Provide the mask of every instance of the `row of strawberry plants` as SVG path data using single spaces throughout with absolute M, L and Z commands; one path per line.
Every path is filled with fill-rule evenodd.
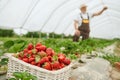
M 22 39 L 24 40 L 18 39 L 20 40 L 9 40 L 4 43 L 2 50 L 5 50 L 0 52 L 9 52 L 13 53 L 13 52 L 15 53 L 20 51 L 24 49 L 28 43 L 32 42 L 34 44 L 38 42 L 39 41 L 43 44 L 47 46 L 47 47 L 51 47 L 52 48 L 57 52 L 62 52 L 66 54 L 72 54 L 77 53 L 79 54 L 90 53 L 94 50 L 99 49 L 97 48 L 102 48 L 115 42 L 117 40 L 111 40 L 95 39 L 90 39 L 78 42 L 73 42 L 72 40 L 66 39 L 34 39 L 33 41 L 28 39 L 27 40 L 25 39 L 26 40 Z

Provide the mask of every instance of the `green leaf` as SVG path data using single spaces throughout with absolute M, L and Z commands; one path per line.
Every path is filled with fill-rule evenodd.
M 4 53 L 3 50 L 0 49 L 0 55 L 1 57 Z
M 31 78 L 29 77 L 24 77 L 23 80 L 31 80 Z
M 14 76 L 16 77 L 14 78 L 21 79 L 23 78 L 23 75 L 20 73 L 22 72 L 14 72 L 13 75 Z
M 1 58 L 0 65 L 7 65 L 8 61 L 8 58 L 3 58 L 2 60 Z
M 25 78 L 29 76 L 30 74 L 26 72 L 22 72 L 21 75 L 22 73 L 23 78 Z
M 8 80 L 17 80 L 15 78 L 11 78 Z
M 31 79 L 34 80 L 38 80 L 36 76 L 32 76 Z
M 10 40 L 8 41 L 6 41 L 3 46 L 6 48 L 9 48 L 14 45 L 14 42 Z
M 13 42 L 17 43 L 24 43 L 26 41 L 24 40 L 18 39 Z
M 24 43 L 17 43 L 19 44 L 15 44 L 11 47 L 10 47 L 8 51 L 11 52 L 15 52 L 15 53 L 19 51 L 21 51 L 21 49 L 24 45 Z
M 2 58 L 1 61 L 6 62 L 8 62 L 8 58 Z

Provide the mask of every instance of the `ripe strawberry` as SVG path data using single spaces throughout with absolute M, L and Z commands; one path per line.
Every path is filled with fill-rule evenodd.
M 36 65 L 39 67 L 41 67 L 41 64 L 39 63 Z
M 36 46 L 35 49 L 37 49 L 38 53 L 40 50 L 40 46 Z
M 41 43 L 37 43 L 35 46 L 35 47 L 43 45 Z
M 40 51 L 45 51 L 46 50 L 46 46 L 44 45 L 40 45 L 42 46 L 39 46 Z
M 45 59 L 46 62 L 50 62 L 49 61 L 48 57 L 44 57 L 41 59 Z
M 44 62 L 45 64 L 45 60 L 43 59 L 42 59 L 37 63 L 40 63 L 42 65 Z
M 22 51 L 25 53 L 29 52 L 28 51 L 28 49 L 26 48 Z
M 53 49 L 51 48 L 47 48 L 46 50 L 47 56 L 51 56 L 55 55 L 55 53 Z
M 29 43 L 27 48 L 28 50 L 32 50 L 34 47 L 32 43 Z
M 48 56 L 49 61 L 52 62 L 53 60 L 51 56 Z
M 28 54 L 32 54 L 33 53 L 32 50 L 28 50 Z
M 65 67 L 65 64 L 64 63 L 60 63 L 60 69 Z
M 29 56 L 28 53 L 24 53 L 23 57 L 26 58 Z
M 62 56 L 66 57 L 65 54 L 60 53 L 59 52 L 58 57 L 60 56 Z
M 31 57 L 29 58 L 29 62 L 31 62 L 35 60 L 35 58 Z
M 43 68 L 48 70 L 52 70 L 50 62 L 45 62 L 43 66 L 42 65 Z
M 35 58 L 36 55 L 34 54 L 32 54 L 31 57 Z
M 69 65 L 71 61 L 70 60 L 70 59 L 65 58 L 63 62 L 65 65 Z
M 52 63 L 52 68 L 53 70 L 57 70 L 60 69 L 60 63 L 57 61 L 56 61 Z
M 38 56 L 39 54 L 41 58 L 46 56 L 46 53 L 44 51 L 40 51 L 39 53 L 38 51 Z
M 61 63 L 65 60 L 65 56 L 61 55 L 58 57 L 58 61 Z
M 29 59 L 28 58 L 24 58 L 22 59 L 23 61 L 28 63 L 29 61 Z
M 49 61 L 48 57 L 43 57 L 38 63 L 42 64 L 41 65 L 46 62 L 50 62 Z
M 32 65 L 36 65 L 36 62 L 34 61 L 31 62 Z

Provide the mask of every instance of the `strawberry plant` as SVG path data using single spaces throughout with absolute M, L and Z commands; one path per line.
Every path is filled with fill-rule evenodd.
M 29 74 L 31 73 L 25 72 L 14 72 L 13 74 L 14 78 L 10 78 L 9 80 L 37 80 L 37 77 L 33 75 Z
M 0 61 L 0 66 L 5 65 L 7 65 L 8 61 L 8 58 L 2 58 Z
M 8 58 L 2 58 L 0 61 L 0 71 L 4 71 L 6 74 L 8 67 L 7 66 L 8 62 Z
M 4 41 L 3 47 L 4 45 L 5 50 L 4 48 L 5 52 L 4 50 L 5 53 L 6 51 L 9 52 L 13 53 L 14 52 L 15 53 L 23 49 L 27 42 L 23 40 L 9 40 L 5 42 Z
M 5 52 L 16 53 L 26 48 L 28 43 L 36 44 L 35 46 L 34 44 L 34 49 L 35 50 L 29 51 L 29 53 L 34 52 L 32 53 L 40 52 L 40 48 L 41 49 L 45 50 L 47 46 L 48 47 L 53 48 L 56 53 L 63 53 L 67 55 L 70 54 L 76 54 L 76 53 L 80 54 L 91 53 L 91 52 L 96 50 L 100 48 L 100 49 L 104 48 L 104 47 L 109 45 L 115 42 L 116 41 L 120 41 L 118 40 L 113 40 L 97 39 L 91 38 L 83 41 L 75 42 L 74 42 L 70 39 L 43 39 L 31 38 L 33 39 L 29 38 L 23 38 L 21 39 L 17 38 L 19 39 L 15 38 L 0 38 L 4 43 L 4 45 L 0 45 L 0 55 L 3 55 Z M 52 54 L 51 54 L 49 50 L 46 52 L 50 54 L 48 55 L 54 55 Z M 27 50 L 30 50 L 28 49 L 23 51 L 27 52 Z M 39 41 L 40 41 L 40 43 L 36 43 Z M 41 45 L 43 46 L 40 46 Z
M 104 48 L 104 47 L 109 45 L 115 42 L 117 40 L 112 40 L 98 39 L 93 39 L 92 38 L 82 41 L 78 42 L 74 42 L 70 40 L 65 39 L 61 40 L 57 39 L 48 39 L 44 40 L 44 42 L 43 43 L 47 45 L 45 46 L 51 47 L 57 52 L 61 52 L 66 54 L 66 55 L 70 54 L 74 54 L 79 53 L 80 54 L 91 53 L 93 51 L 97 50 L 99 48 Z
M 116 62 L 120 62 L 120 57 L 113 54 L 106 54 L 102 56 L 99 56 L 107 60 L 114 66 L 115 61 Z

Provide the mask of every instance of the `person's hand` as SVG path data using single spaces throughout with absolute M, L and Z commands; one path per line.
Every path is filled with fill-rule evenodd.
M 109 8 L 106 6 L 104 6 L 103 10 L 107 10 Z
M 80 36 L 80 31 L 76 29 L 75 32 L 76 35 L 79 36 Z

